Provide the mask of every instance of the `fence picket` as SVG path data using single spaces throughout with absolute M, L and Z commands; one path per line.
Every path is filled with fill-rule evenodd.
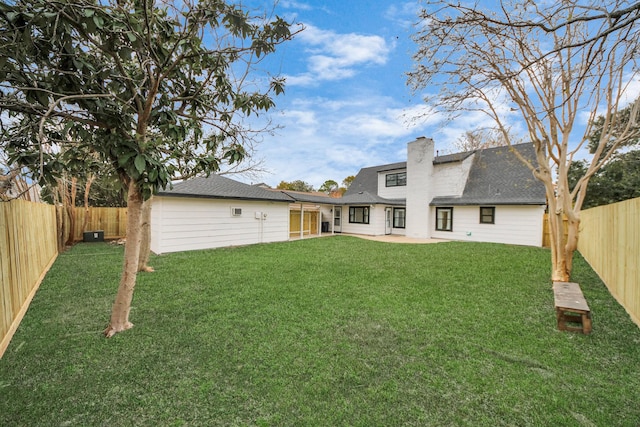
M 582 212 L 578 250 L 604 282 L 611 293 L 627 311 L 636 324 L 640 325 L 640 270 L 637 265 L 640 254 L 640 198 L 588 209 Z
M 42 279 L 58 255 L 57 249 L 55 209 L 53 206 L 20 200 L 0 203 L 0 266 L 2 270 L 0 274 L 0 305 L 2 312 L 0 319 L 0 356 L 1 358 L 27 309 Z

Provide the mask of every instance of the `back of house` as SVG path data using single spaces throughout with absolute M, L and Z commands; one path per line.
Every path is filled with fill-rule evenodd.
M 532 171 L 515 156 L 514 149 L 535 166 L 536 158 L 532 143 L 477 150 L 440 156 L 435 155 L 433 140 L 421 137 L 408 144 L 406 161 L 361 169 L 341 201 L 345 211 L 342 232 L 373 235 L 396 234 L 417 238 L 436 238 L 542 246 L 543 217 L 546 206 L 546 194 L 543 184 L 534 178 Z

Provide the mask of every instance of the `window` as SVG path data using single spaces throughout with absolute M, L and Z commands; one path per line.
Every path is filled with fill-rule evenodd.
M 494 224 L 495 222 L 495 207 L 480 207 L 480 223 L 483 224 Z
M 387 174 L 386 177 L 386 187 L 405 186 L 406 186 L 406 172 L 400 172 L 402 173 L 397 173 Z
M 436 207 L 436 231 L 452 231 L 452 225 L 453 207 Z
M 405 228 L 406 209 L 404 208 L 394 208 L 393 215 L 393 227 L 396 228 Z
M 349 207 L 349 222 L 352 223 L 369 224 L 369 206 L 363 207 Z

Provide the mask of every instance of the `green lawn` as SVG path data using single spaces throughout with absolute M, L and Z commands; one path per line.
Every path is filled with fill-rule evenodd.
M 122 248 L 106 244 L 80 244 L 59 257 L 44 281 L 0 365 L 0 426 L 26 426 L 235 426 L 638 426 L 640 422 L 640 331 L 585 262 L 578 255 L 574 273 L 593 311 L 593 332 L 590 336 L 556 331 L 548 250 L 495 244 L 443 243 L 432 245 L 389 244 L 338 236 L 329 238 L 174 254 L 151 258 L 156 273 L 139 275 L 131 316 L 135 327 L 108 340 L 100 335 L 107 323 L 122 264 Z

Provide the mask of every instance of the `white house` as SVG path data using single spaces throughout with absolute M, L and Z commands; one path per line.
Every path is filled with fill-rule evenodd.
M 172 188 L 160 192 L 153 197 L 151 215 L 151 250 L 157 254 L 172 252 L 282 241 L 321 233 L 323 225 L 328 226 L 333 216 L 333 201 L 338 200 L 329 197 L 305 193 L 265 189 L 260 186 L 249 185 L 217 175 L 192 179 L 176 184 Z
M 532 144 L 521 144 L 510 147 L 499 147 L 434 157 L 434 140 L 421 137 L 408 144 L 407 161 L 361 169 L 341 201 L 344 210 L 341 231 L 350 233 L 374 235 L 395 234 L 418 238 L 436 238 L 542 246 L 543 217 L 546 205 L 545 186 L 534 178 L 531 172 L 511 151 L 516 150 L 535 164 L 535 155 Z
M 196 178 L 176 184 L 173 188 L 159 193 L 153 197 L 151 215 L 151 250 L 157 254 L 180 251 L 288 240 L 289 208 L 290 198 L 283 194 L 244 184 L 220 176 L 212 175 L 206 178 Z
M 370 235 L 398 234 L 410 237 L 491 242 L 541 246 L 543 219 L 546 201 L 544 187 L 516 157 L 511 150 L 515 150 L 535 162 L 532 144 L 494 148 L 434 157 L 433 140 L 422 137 L 408 144 L 407 161 L 361 169 L 344 197 L 337 199 L 313 194 L 267 189 L 242 183 L 216 175 L 188 180 L 154 196 L 151 217 L 151 250 L 158 254 L 170 252 L 282 241 L 312 235 L 319 235 L 322 231 Z

